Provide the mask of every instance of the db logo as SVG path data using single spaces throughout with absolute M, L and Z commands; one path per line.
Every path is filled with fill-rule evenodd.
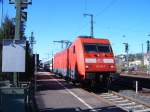
M 101 59 L 97 59 L 97 63 L 103 63 L 103 60 Z

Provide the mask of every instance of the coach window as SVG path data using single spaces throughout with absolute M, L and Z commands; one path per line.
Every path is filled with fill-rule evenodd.
M 75 46 L 73 46 L 73 53 L 75 53 Z

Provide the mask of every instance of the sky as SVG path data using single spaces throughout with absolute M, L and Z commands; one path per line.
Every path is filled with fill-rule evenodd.
M 146 52 L 146 40 L 150 40 L 150 36 L 147 35 L 150 34 L 150 0 L 32 0 L 32 5 L 29 5 L 27 10 L 28 16 L 26 24 L 26 29 L 25 34 L 28 38 L 31 34 L 31 32 L 34 32 L 34 36 L 36 41 L 34 48 L 34 52 L 40 54 L 40 60 L 46 60 L 52 57 L 52 55 L 61 50 L 61 45 L 57 43 L 53 43 L 53 41 L 65 40 L 74 41 L 77 36 L 82 35 L 90 35 L 90 17 L 84 17 L 83 14 L 85 13 L 94 14 L 94 37 L 99 38 L 105 38 L 110 40 L 112 45 L 113 50 L 115 55 L 122 54 L 124 53 L 124 47 L 123 43 L 128 41 L 129 45 L 129 53 L 142 53 L 142 43 L 144 46 L 144 52 Z M 15 16 L 15 10 L 14 5 L 8 3 L 9 0 L 4 0 L 4 16 L 7 15 L 12 18 L 16 17 Z M 0 5 L 0 9 L 1 7 L 3 5 Z M 0 14 L 0 19 L 2 17 Z

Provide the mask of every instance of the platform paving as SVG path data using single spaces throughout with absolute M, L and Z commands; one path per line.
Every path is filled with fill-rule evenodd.
M 93 111 L 98 112 L 124 112 L 120 109 L 118 109 L 118 108 L 99 99 L 87 91 L 84 90 L 80 88 L 78 88 L 74 86 L 69 83 L 67 83 L 64 79 L 56 77 L 52 74 L 48 73 L 39 73 L 37 77 L 37 90 L 35 94 L 35 99 L 37 106 L 38 110 L 41 112 L 89 112 Z

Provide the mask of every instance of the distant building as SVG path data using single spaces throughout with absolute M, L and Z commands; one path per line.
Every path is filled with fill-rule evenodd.
M 129 67 L 137 66 L 142 64 L 142 61 L 140 60 L 134 60 L 136 61 L 129 62 Z
M 149 61 L 148 60 L 150 56 L 146 53 L 145 55 L 144 53 L 144 65 L 149 65 Z
M 115 56 L 115 60 L 117 67 L 117 71 L 120 72 L 124 69 L 125 65 L 125 55 L 122 54 L 120 55 Z

